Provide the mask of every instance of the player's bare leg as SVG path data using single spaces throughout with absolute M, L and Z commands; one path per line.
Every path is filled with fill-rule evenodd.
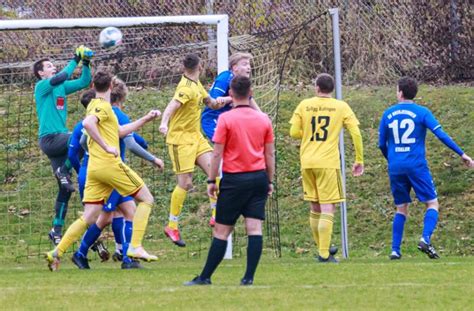
M 60 259 L 69 247 L 83 235 L 89 225 L 95 223 L 102 209 L 102 204 L 84 204 L 84 213 L 82 217 L 81 217 L 71 224 L 63 237 L 61 241 L 56 248 L 46 254 L 46 259 L 48 263 L 48 268 L 52 271 L 56 271 L 59 267 Z

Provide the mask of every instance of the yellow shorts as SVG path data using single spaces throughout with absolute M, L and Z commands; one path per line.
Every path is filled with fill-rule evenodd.
M 304 193 L 304 200 L 307 201 L 317 202 L 321 204 L 337 203 L 345 201 L 342 186 L 341 174 L 339 169 L 334 169 L 314 168 L 312 169 L 303 169 L 302 172 L 303 187 Z
M 169 153 L 172 163 L 173 167 L 173 171 L 177 174 L 181 174 L 193 172 L 197 158 L 203 154 L 208 152 L 212 152 L 213 148 L 212 148 L 207 140 L 201 135 L 194 144 L 188 144 L 178 145 L 168 144 L 168 149 Z
M 91 171 L 87 171 L 87 176 L 85 185 L 83 203 L 96 203 L 105 202 L 108 198 L 113 190 L 116 189 L 120 195 L 125 196 L 135 195 L 143 186 L 144 182 L 135 172 L 122 162 L 117 162 L 109 166 Z

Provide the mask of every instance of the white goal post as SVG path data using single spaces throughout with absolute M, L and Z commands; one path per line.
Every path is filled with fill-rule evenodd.
M 137 17 L 92 18 L 55 19 L 10 20 L 6 20 L 0 21 L 0 31 L 5 30 L 51 29 L 78 28 L 103 28 L 111 26 L 118 27 L 164 24 L 192 24 L 217 25 L 217 59 L 218 73 L 228 69 L 228 44 L 229 22 L 228 15 L 194 15 L 192 16 L 161 16 Z

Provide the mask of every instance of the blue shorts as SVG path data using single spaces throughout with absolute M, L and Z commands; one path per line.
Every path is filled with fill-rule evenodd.
M 125 202 L 133 200 L 133 197 L 129 196 L 125 197 L 123 197 L 115 190 L 114 190 L 109 197 L 106 204 L 104 204 L 103 209 L 103 211 L 107 212 L 111 212 L 116 210 L 118 205 Z M 84 193 L 84 189 L 86 181 L 87 170 L 87 166 L 81 166 L 78 176 L 78 184 L 80 196 L 82 201 Z
M 114 189 L 106 203 L 103 207 L 103 211 L 106 212 L 111 212 L 116 210 L 118 205 L 119 205 L 125 202 L 133 200 L 133 197 L 129 196 L 123 197 L 115 190 Z
M 412 202 L 410 194 L 412 187 L 419 201 L 424 202 L 433 200 L 437 198 L 437 194 L 435 185 L 431 175 L 429 169 L 426 169 L 404 174 L 393 175 L 389 174 L 391 190 L 394 200 L 395 205 L 399 205 Z

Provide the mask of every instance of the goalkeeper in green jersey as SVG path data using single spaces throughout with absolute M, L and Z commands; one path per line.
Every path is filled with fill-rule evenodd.
M 76 50 L 73 58 L 61 72 L 57 73 L 56 67 L 49 59 L 45 58 L 39 60 L 34 64 L 33 69 L 34 74 L 38 80 L 35 86 L 34 92 L 39 128 L 39 147 L 48 157 L 51 162 L 54 174 L 58 181 L 59 190 L 55 204 L 55 217 L 53 223 L 53 229 L 49 232 L 49 237 L 56 246 L 60 241 L 68 204 L 71 194 L 75 190 L 70 178 L 71 165 L 68 160 L 68 143 L 70 135 L 68 128 L 66 126 L 68 105 L 67 104 L 66 96 L 89 86 L 91 81 L 90 60 L 94 54 L 88 47 L 80 46 Z M 82 62 L 82 73 L 79 79 L 69 80 L 75 69 Z

